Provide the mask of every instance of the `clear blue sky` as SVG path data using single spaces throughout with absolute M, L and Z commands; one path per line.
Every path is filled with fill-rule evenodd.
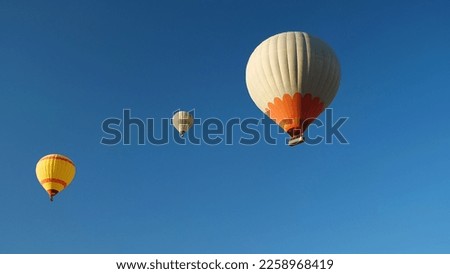
M 239 1 L 0 1 L 0 78 L 1 130 L 0 253 L 450 253 L 450 127 L 448 110 L 450 66 L 450 5 L 443 1 Z M 254 146 L 228 145 L 137 145 L 135 138 L 131 145 L 103 146 L 101 122 L 108 117 L 120 117 L 123 109 L 131 109 L 132 115 L 144 119 L 170 117 L 175 109 L 195 109 L 197 117 L 218 117 L 224 121 L 234 117 L 262 117 L 249 96 L 245 84 L 245 66 L 252 51 L 264 39 L 283 31 L 304 31 L 320 37 L 333 47 L 341 63 L 342 77 L 339 91 L 331 106 L 335 115 L 351 117 L 341 129 L 351 144 L 284 146 L 285 134 L 275 135 L 280 144 L 273 146 L 261 142 Z M 72 184 L 51 203 L 35 177 L 35 164 L 40 157 L 55 152 L 67 155 L 77 164 L 77 174 Z

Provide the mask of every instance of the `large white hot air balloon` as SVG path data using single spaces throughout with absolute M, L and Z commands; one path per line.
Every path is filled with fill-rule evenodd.
M 178 111 L 173 115 L 172 120 L 173 125 L 177 130 L 182 137 L 189 128 L 193 125 L 194 119 L 192 115 L 188 112 L 184 111 Z
M 249 93 L 258 108 L 273 120 L 291 136 L 290 145 L 294 145 L 303 142 L 303 134 L 307 128 L 331 102 L 337 93 L 340 79 L 340 68 L 338 60 L 332 49 L 324 42 L 303 32 L 286 32 L 272 36 L 264 41 L 254 50 L 249 59 L 246 69 L 246 82 Z

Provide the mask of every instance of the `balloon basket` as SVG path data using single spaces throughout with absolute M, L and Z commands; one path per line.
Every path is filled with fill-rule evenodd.
M 289 147 L 290 146 L 294 146 L 300 144 L 304 142 L 304 140 L 303 136 L 296 136 L 292 137 L 288 142 Z

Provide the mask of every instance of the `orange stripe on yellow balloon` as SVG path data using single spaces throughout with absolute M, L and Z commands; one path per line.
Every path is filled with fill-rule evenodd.
M 56 159 L 60 160 L 65 161 L 73 165 L 74 166 L 75 166 L 73 162 L 68 158 L 64 156 L 55 154 L 51 155 L 49 155 L 45 156 L 39 160 L 43 161 L 42 160 Z
M 55 178 L 46 178 L 40 181 L 41 184 L 48 183 L 54 183 L 62 185 L 64 187 L 68 186 L 67 185 L 67 183 L 63 180 Z

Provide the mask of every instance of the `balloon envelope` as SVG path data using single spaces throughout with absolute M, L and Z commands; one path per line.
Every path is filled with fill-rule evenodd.
M 292 138 L 301 137 L 308 126 L 331 103 L 337 92 L 340 79 L 340 68 L 338 60 L 332 49 L 324 42 L 303 32 L 286 32 L 272 36 L 261 43 L 252 53 L 246 66 L 246 83 L 250 96 L 260 110 L 266 114 L 287 132 Z
M 76 169 L 74 163 L 67 157 L 63 155 L 59 154 L 50 154 L 43 157 L 37 162 L 36 169 L 36 174 L 38 179 L 42 186 L 47 192 L 49 194 L 50 200 L 53 200 L 53 197 L 66 188 L 72 181 L 75 175 Z

